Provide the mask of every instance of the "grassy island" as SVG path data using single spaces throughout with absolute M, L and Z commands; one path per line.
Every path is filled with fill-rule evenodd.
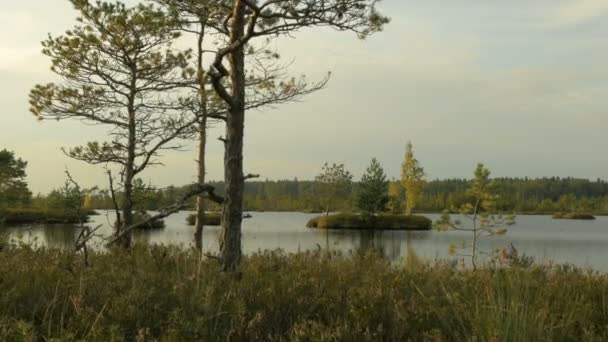
M 559 219 L 580 220 L 593 220 L 597 219 L 592 215 L 590 214 L 578 213 L 557 213 L 553 215 L 554 220 L 555 219 Z
M 88 216 L 96 214 L 96 211 L 86 211 L 79 214 L 73 213 L 68 213 L 62 210 L 49 210 L 34 208 L 10 208 L 8 209 L 0 209 L 0 224 L 15 225 L 38 224 L 75 224 L 88 221 Z
M 221 213 L 217 212 L 207 212 L 209 213 L 205 213 L 205 215 L 204 224 L 208 226 L 220 226 L 221 224 Z M 190 214 L 186 219 L 188 225 L 193 226 L 195 225 L 196 219 L 196 214 Z
M 349 214 L 335 214 L 326 216 L 319 216 L 312 219 L 307 223 L 307 228 L 330 229 L 351 229 L 374 230 L 430 230 L 432 227 L 432 221 L 426 217 L 415 215 L 399 215 L 389 214 L 371 215 Z

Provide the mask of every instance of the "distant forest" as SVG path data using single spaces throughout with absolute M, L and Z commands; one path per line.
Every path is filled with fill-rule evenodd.
M 518 178 L 495 178 L 498 195 L 497 209 L 503 212 L 530 213 L 542 213 L 551 214 L 559 211 L 568 212 L 572 211 L 608 214 L 608 181 L 598 179 L 594 181 L 583 179 L 551 177 L 538 179 Z M 245 210 L 254 211 L 303 211 L 312 212 L 323 211 L 323 206 L 314 181 L 303 181 L 295 179 L 274 181 L 270 180 L 246 182 L 245 191 Z M 423 194 L 415 211 L 420 212 L 438 212 L 448 209 L 460 207 L 466 200 L 469 181 L 464 179 L 432 180 L 426 183 Z M 174 203 L 185 190 L 187 186 L 179 187 L 170 186 L 166 188 L 142 191 L 137 200 L 139 209 L 154 210 Z M 107 209 L 113 207 L 108 191 L 97 191 L 92 194 L 89 202 L 91 207 L 97 209 Z M 358 188 L 358 183 L 354 182 L 351 191 L 336 202 L 335 211 L 349 211 L 355 208 L 354 201 Z M 220 195 L 223 191 L 223 182 L 210 182 L 217 188 Z M 220 210 L 211 203 L 209 210 Z M 194 209 L 194 198 L 191 205 Z

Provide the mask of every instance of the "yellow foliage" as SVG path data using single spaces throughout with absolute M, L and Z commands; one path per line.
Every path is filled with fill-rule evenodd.
M 88 210 L 92 209 L 92 196 L 90 194 L 86 194 L 85 198 L 84 199 L 83 208 Z

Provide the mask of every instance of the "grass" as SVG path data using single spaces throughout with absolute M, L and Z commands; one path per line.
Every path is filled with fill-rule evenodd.
M 582 220 L 593 220 L 597 219 L 592 215 L 591 214 L 577 213 L 566 213 L 560 212 L 562 213 L 557 213 L 553 215 L 554 220 L 555 219 L 563 219 Z
M 328 229 L 372 229 L 395 230 L 430 230 L 432 227 L 432 221 L 424 216 L 413 215 L 407 216 L 403 215 L 383 214 L 377 216 L 369 215 L 345 214 L 333 214 L 335 215 L 321 216 L 313 218 L 307 223 L 307 227 L 311 228 Z
M 221 213 L 213 212 L 206 212 L 205 215 L 204 224 L 208 226 L 220 226 L 221 224 Z M 186 219 L 188 225 L 193 226 L 195 225 L 196 219 L 196 214 L 190 214 Z
M 84 223 L 88 221 L 88 216 L 94 214 L 94 211 L 86 211 L 79 216 L 75 213 L 67 213 L 62 210 L 50 210 L 34 208 L 9 208 L 5 209 L 0 209 L 0 223 L 15 225 L 30 224 L 74 224 L 79 223 L 82 219 Z
M 287 341 L 530 341 L 599 341 L 608 339 L 608 277 L 568 267 L 488 268 L 474 272 L 459 270 L 447 265 L 430 266 L 414 261 L 406 263 L 408 267 L 396 267 L 373 252 L 357 252 L 352 256 L 314 252 L 291 254 L 279 252 L 263 252 L 244 258 L 240 276 L 221 273 L 215 260 L 202 260 L 195 251 L 168 247 L 137 247 L 130 252 L 114 251 L 90 254 L 90 267 L 85 267 L 81 256 L 58 250 L 33 249 L 26 247 L 0 250 L 0 340 L 122 341 L 141 340 L 182 341 L 186 340 Z

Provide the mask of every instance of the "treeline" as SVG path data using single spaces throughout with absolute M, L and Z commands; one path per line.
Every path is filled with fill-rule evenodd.
M 497 209 L 504 212 L 530 213 L 585 212 L 608 214 L 608 181 L 598 179 L 594 181 L 584 179 L 551 177 L 538 179 L 518 178 L 499 178 L 495 179 L 498 194 Z M 323 198 L 318 193 L 318 184 L 314 181 L 293 179 L 276 181 L 270 180 L 247 182 L 245 188 L 245 209 L 255 211 L 324 211 Z M 445 209 L 457 208 L 466 202 L 469 180 L 464 179 L 431 180 L 425 184 L 416 211 L 425 211 L 439 212 Z M 140 196 L 136 202 L 141 209 L 154 210 L 174 203 L 186 190 L 188 186 L 178 187 L 171 186 L 163 189 L 150 190 Z M 359 190 L 359 182 L 354 182 L 351 190 L 335 201 L 335 211 L 350 211 L 356 208 L 356 195 Z M 110 193 L 102 190 L 92 193 L 88 204 L 91 208 L 100 209 L 113 208 Z M 210 182 L 218 189 L 218 193 L 223 194 L 224 183 L 220 182 Z M 209 210 L 220 210 L 219 206 L 211 206 Z M 194 199 L 188 204 L 194 209 Z

